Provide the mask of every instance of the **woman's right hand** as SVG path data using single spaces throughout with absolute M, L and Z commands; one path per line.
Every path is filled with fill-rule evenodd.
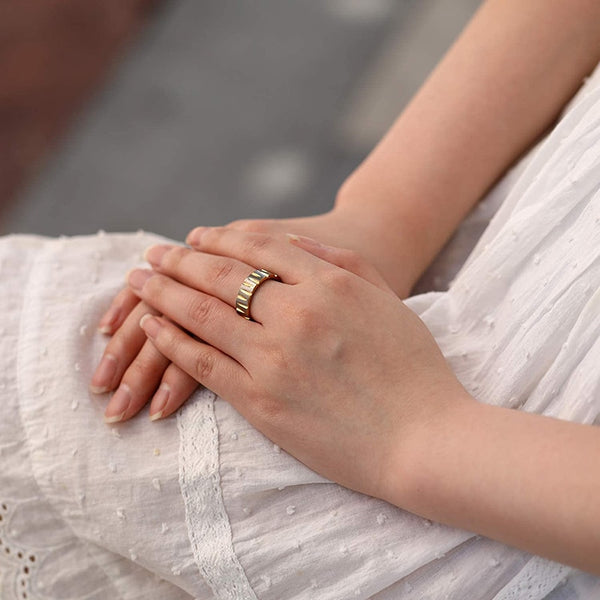
M 198 386 L 197 382 L 157 352 L 139 327 L 139 321 L 143 314 L 155 312 L 133 294 L 129 288 L 125 288 L 115 298 L 99 324 L 98 331 L 111 336 L 99 365 L 91 381 L 90 390 L 94 393 L 104 393 L 116 390 L 105 418 L 109 422 L 116 422 L 136 415 L 151 399 L 150 414 L 153 419 L 167 417 L 178 409 Z M 374 230 L 375 225 L 367 218 L 360 218 L 344 210 L 337 208 L 325 214 L 301 218 L 258 220 L 241 220 L 230 223 L 228 227 L 248 232 L 265 233 L 290 233 L 310 238 L 328 246 L 348 249 L 347 253 L 336 249 L 336 262 L 348 270 L 363 276 L 356 260 L 357 255 L 374 265 L 392 288 L 402 299 L 407 296 L 413 283 L 409 278 L 413 270 L 409 265 L 394 264 L 394 257 L 398 254 L 392 249 L 388 249 Z M 127 407 L 119 412 L 118 406 Z

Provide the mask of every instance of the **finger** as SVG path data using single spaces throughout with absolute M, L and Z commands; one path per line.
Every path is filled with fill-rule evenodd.
M 117 389 L 113 395 L 105 411 L 105 423 L 113 423 L 123 421 L 132 417 L 138 413 L 153 395 L 157 388 L 163 374 L 169 364 L 169 360 L 162 355 L 146 337 L 142 348 L 126 370 Z
M 278 274 L 286 284 L 295 284 L 317 274 L 322 265 L 322 260 L 288 243 L 286 234 L 264 234 L 247 232 L 224 227 L 215 228 L 198 227 L 188 234 L 187 243 L 194 248 L 200 251 L 233 258 L 252 265 L 256 268 L 262 268 Z
M 140 325 L 148 337 L 160 352 L 197 381 L 225 399 L 232 398 L 239 396 L 241 390 L 245 390 L 253 382 L 244 367 L 230 357 L 210 345 L 194 340 L 173 324 L 160 317 L 148 315 L 142 318 Z
M 354 273 L 385 291 L 392 291 L 386 281 L 372 265 L 355 252 L 351 250 L 325 245 L 309 237 L 292 234 L 287 233 L 290 243 L 332 264 Z
M 166 370 L 162 378 L 162 381 L 151 402 L 150 411 L 150 419 L 155 420 L 167 417 L 178 409 L 190 396 L 199 385 L 197 381 L 175 364 L 171 363 Z
M 262 338 L 262 325 L 240 318 L 233 307 L 212 296 L 185 286 L 168 277 L 150 270 L 135 269 L 129 273 L 129 283 L 133 290 L 150 306 L 196 336 L 240 362 L 247 360 L 247 349 Z
M 98 395 L 114 389 L 118 386 L 126 370 L 138 354 L 146 341 L 146 337 L 139 327 L 139 320 L 144 314 L 155 311 L 145 303 L 138 303 L 109 341 L 106 347 L 101 360 L 90 382 L 90 391 Z
M 145 253 L 145 257 L 155 270 L 187 286 L 215 297 L 234 307 L 241 284 L 254 269 L 248 264 L 226 257 L 200 252 L 179 246 L 167 245 L 157 245 L 149 248 Z M 266 306 L 262 301 L 256 299 L 263 291 L 262 286 L 269 282 L 264 282 L 255 292 L 252 302 L 252 315 L 254 320 L 262 323 L 268 316 Z
M 102 317 L 98 326 L 98 331 L 104 334 L 112 335 L 123 323 L 127 317 L 139 302 L 139 299 L 127 286 L 116 295 L 107 311 Z

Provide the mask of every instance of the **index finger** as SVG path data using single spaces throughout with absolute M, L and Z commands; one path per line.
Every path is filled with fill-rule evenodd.
M 290 238 L 284 234 L 268 234 L 247 232 L 224 227 L 211 228 L 207 227 L 196 227 L 187 237 L 187 243 L 195 249 L 205 252 L 237 259 L 247 264 L 276 273 L 281 277 L 283 282 L 292 285 L 315 275 L 326 263 L 321 259 L 304 251 L 290 243 Z

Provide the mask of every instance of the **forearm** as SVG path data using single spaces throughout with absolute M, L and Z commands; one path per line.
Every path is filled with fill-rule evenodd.
M 342 186 L 335 206 L 366 220 L 377 231 L 378 243 L 397 255 L 410 270 L 413 282 L 432 260 L 470 209 L 494 182 L 552 123 L 600 58 L 600 3 L 594 0 L 531 0 L 525 3 L 515 0 L 489 0 L 483 6 L 382 141 Z M 398 223 L 404 223 L 398 236 Z
M 600 454 L 600 432 L 597 428 L 519 411 L 472 402 L 464 404 L 450 417 L 431 425 L 427 435 L 419 437 L 402 459 L 408 484 L 398 481 L 398 505 L 432 519 L 481 534 L 519 548 L 600 575 L 600 470 L 597 465 Z

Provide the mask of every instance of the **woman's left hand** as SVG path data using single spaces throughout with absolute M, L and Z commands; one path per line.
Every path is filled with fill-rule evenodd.
M 336 265 L 336 249 L 315 248 L 313 254 L 295 246 L 294 236 L 251 233 L 225 228 L 197 228 L 187 240 L 196 249 L 156 245 L 146 253 L 155 270 L 135 270 L 129 274 L 129 285 L 142 300 L 186 331 L 164 318 L 153 315 L 143 316 L 141 326 L 159 352 L 231 404 L 257 429 L 312 469 L 345 486 L 399 504 L 397 487 L 414 441 L 434 433 L 437 425 L 473 401 L 451 371 L 425 324 L 395 295 L 372 269 L 355 256 L 355 271 L 368 274 L 366 279 Z M 282 281 L 265 281 L 254 293 L 251 305 L 252 321 L 241 318 L 235 311 L 235 300 L 242 281 L 254 270 L 253 265 L 277 273 Z

